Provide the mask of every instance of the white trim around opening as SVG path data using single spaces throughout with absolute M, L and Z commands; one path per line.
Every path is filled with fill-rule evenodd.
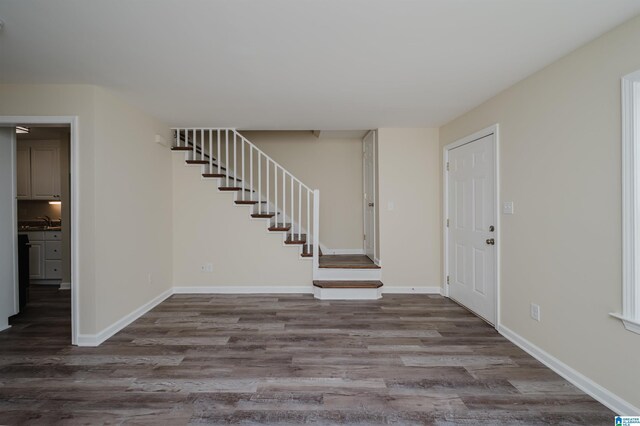
M 621 87 L 622 111 L 622 240 L 623 244 L 622 257 L 622 282 L 623 288 L 622 313 L 611 313 L 612 316 L 621 320 L 627 330 L 640 334 L 640 70 L 622 78 Z
M 14 126 L 18 124 L 29 124 L 33 125 L 46 124 L 66 124 L 70 126 L 70 165 L 71 184 L 70 198 L 71 210 L 70 214 L 71 226 L 71 294 L 72 301 L 71 306 L 71 341 L 73 345 L 77 345 L 80 325 L 79 310 L 79 256 L 80 250 L 78 232 L 80 219 L 79 214 L 79 161 L 78 154 L 79 138 L 78 134 L 79 128 L 78 116 L 0 116 L 0 126 Z

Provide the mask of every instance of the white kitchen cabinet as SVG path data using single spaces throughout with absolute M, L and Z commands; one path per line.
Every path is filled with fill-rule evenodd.
M 58 280 L 62 278 L 61 268 L 62 262 L 59 260 L 45 260 L 44 265 L 45 263 L 45 273 L 46 279 L 58 279 Z
M 45 241 L 45 260 L 61 260 L 61 241 Z
M 31 174 L 30 153 L 30 149 L 28 146 L 18 145 L 16 150 L 17 170 L 17 199 L 29 199 L 31 196 Z
M 46 283 L 50 280 L 60 280 L 62 277 L 62 253 L 61 232 L 57 231 L 33 231 L 27 233 L 31 246 L 29 252 L 29 263 L 30 279 L 34 282 Z
M 61 191 L 60 176 L 61 171 L 60 166 L 60 149 L 59 142 L 55 141 L 19 141 L 17 148 L 17 196 L 21 199 L 44 200 L 59 200 Z
M 44 241 L 30 241 L 31 246 L 29 250 L 29 273 L 30 279 L 45 279 L 44 260 L 45 249 L 45 245 Z

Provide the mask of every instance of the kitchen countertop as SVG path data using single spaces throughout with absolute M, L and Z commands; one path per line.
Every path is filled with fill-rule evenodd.
M 37 232 L 60 232 L 62 231 L 61 227 L 29 227 L 25 228 L 20 228 L 18 229 L 18 233 Z

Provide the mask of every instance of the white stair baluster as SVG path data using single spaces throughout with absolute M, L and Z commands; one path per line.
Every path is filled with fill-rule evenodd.
M 283 219 L 283 223 L 285 223 L 284 221 L 286 217 L 286 172 L 283 168 L 282 188 L 282 195 L 283 213 L 282 211 Z
M 225 156 L 226 160 L 225 163 L 226 187 L 229 187 L 229 137 L 228 130 L 229 129 L 225 130 Z
M 221 172 L 221 138 L 220 129 L 218 129 L 217 132 L 217 156 L 216 158 L 218 170 L 218 174 L 222 173 Z
M 259 150 L 257 155 L 258 167 L 258 213 L 260 214 L 262 213 L 261 192 L 262 188 L 261 183 L 262 185 L 261 166 L 261 153 Z
M 250 144 L 250 150 L 249 154 L 250 162 L 249 168 L 250 176 L 250 198 L 252 202 L 254 200 L 253 181 L 253 148 Z
M 200 135 L 201 155 L 201 160 L 204 160 L 205 153 L 204 138 L 204 129 L 201 129 Z
M 298 193 L 298 238 L 300 241 L 301 237 L 301 228 L 302 220 L 301 222 L 302 206 L 302 187 L 300 183 L 298 183 L 299 190 Z
M 311 229 L 310 224 L 310 194 L 308 190 L 306 190 L 307 212 L 306 230 L 307 232 L 306 243 L 307 253 L 309 249 L 310 237 L 310 233 Z
M 278 207 L 278 166 L 274 166 L 274 188 L 275 196 L 274 209 L 274 213 L 276 213 L 275 220 L 275 226 L 277 227 L 279 222 L 277 213 Z
M 192 158 L 193 160 L 197 160 L 196 143 L 196 129 L 192 130 L 192 148 L 193 146 L 192 153 Z
M 237 140 L 236 133 L 234 130 L 233 135 L 233 174 L 234 172 L 233 181 L 233 185 L 231 186 L 237 187 L 237 175 L 238 177 L 237 170 Z
M 270 176 L 269 172 L 270 166 L 270 160 L 266 158 L 266 209 L 266 213 L 269 214 L 270 212 L 270 207 L 269 203 L 270 195 Z
M 294 206 L 294 180 L 292 175 L 291 177 L 291 182 L 290 186 L 291 196 L 290 198 L 291 202 L 291 237 L 292 241 L 295 237 L 294 236 L 295 231 L 294 222 L 295 215 Z
M 242 200 L 246 199 L 245 198 L 245 145 L 244 138 L 242 138 L 241 141 L 241 148 L 242 152 L 241 156 L 242 160 L 242 178 L 241 176 L 242 182 Z
M 209 169 L 208 173 L 213 173 L 213 132 L 210 128 L 209 131 Z

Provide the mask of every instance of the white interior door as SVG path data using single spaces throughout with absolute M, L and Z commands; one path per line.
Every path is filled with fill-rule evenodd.
M 15 128 L 0 128 L 0 331 L 8 327 L 8 317 L 17 313 L 16 299 L 17 291 L 17 233 L 17 222 L 15 214 L 16 203 L 15 199 L 16 193 L 15 172 Z
M 375 232 L 375 144 L 376 131 L 371 131 L 365 137 L 363 141 L 363 171 L 364 193 L 364 247 L 365 253 L 371 260 L 375 260 L 375 241 L 376 237 Z
M 449 296 L 494 325 L 496 320 L 496 280 L 495 261 L 496 257 L 495 236 L 496 201 L 495 186 L 495 136 L 491 134 L 474 141 L 452 149 L 448 153 L 448 218 L 449 222 L 448 233 L 448 268 Z

